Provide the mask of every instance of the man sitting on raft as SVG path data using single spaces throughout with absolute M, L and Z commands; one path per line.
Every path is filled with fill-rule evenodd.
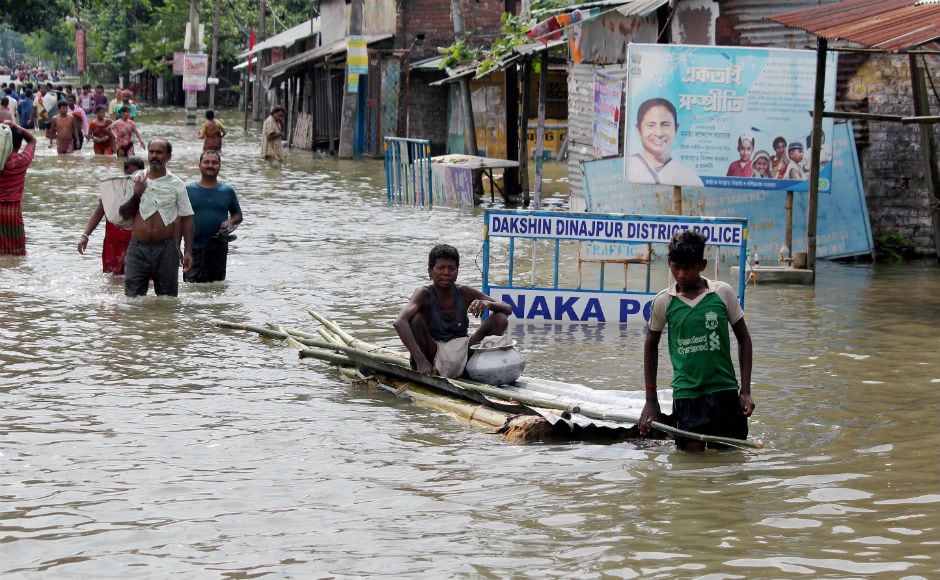
M 473 287 L 456 284 L 459 265 L 459 254 L 455 248 L 446 244 L 439 244 L 430 250 L 428 262 L 428 274 L 433 284 L 417 288 L 410 301 L 400 312 L 394 326 L 403 343 L 411 353 L 411 367 L 424 374 L 436 374 L 446 377 L 455 378 L 463 374 L 468 358 L 470 346 L 477 344 L 486 336 L 503 335 L 508 327 L 508 317 L 513 311 L 507 303 L 495 300 Z M 479 318 L 486 310 L 490 313 L 472 336 L 468 336 L 469 314 Z

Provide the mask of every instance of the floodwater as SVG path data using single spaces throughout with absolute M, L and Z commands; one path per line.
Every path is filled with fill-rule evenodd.
M 758 451 L 689 455 L 666 444 L 510 444 L 443 414 L 364 386 L 351 385 L 334 370 L 275 341 L 210 326 L 217 319 L 315 329 L 307 310 L 320 311 L 367 340 L 395 347 L 391 321 L 416 286 L 425 282 L 427 249 L 445 240 L 462 250 L 462 281 L 479 285 L 482 211 L 388 207 L 380 160 L 343 161 L 295 150 L 282 170 L 268 169 L 258 158 L 258 128 L 243 132 L 240 113 L 221 114 L 231 131 L 225 142 L 222 177 L 237 189 L 246 217 L 231 252 L 226 283 L 183 286 L 179 298 L 125 299 L 121 282 L 100 273 L 101 227 L 83 257 L 74 248 L 96 200 L 96 175 L 118 171 L 114 160 L 56 156 L 43 139 L 28 178 L 25 206 L 29 257 L 0 257 L 0 569 L 3 578 L 332 578 L 366 577 L 773 578 L 938 578 L 940 565 L 940 268 L 930 262 L 871 266 L 821 263 L 816 287 L 759 285 L 747 291 L 747 318 L 755 346 L 753 438 L 766 445 Z M 526 374 L 607 388 L 642 388 L 642 333 L 636 329 L 517 323 L 512 330 L 528 360 Z M 194 180 L 200 144 L 178 110 L 146 110 L 140 123 L 144 137 L 170 137 L 174 146 L 170 169 Z M 547 206 L 564 206 L 564 179 L 548 181 Z

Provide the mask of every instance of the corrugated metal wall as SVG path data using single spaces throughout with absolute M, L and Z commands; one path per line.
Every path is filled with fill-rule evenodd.
M 581 162 L 595 159 L 593 147 L 594 93 L 594 72 L 598 71 L 623 81 L 626 76 L 626 70 L 622 64 L 604 66 L 589 64 L 570 64 L 568 80 L 568 143 L 567 147 L 570 201 L 572 211 L 584 210 L 584 199 L 583 176 L 581 168 Z M 623 151 L 622 132 L 623 128 L 621 120 L 621 142 L 619 147 L 621 155 Z

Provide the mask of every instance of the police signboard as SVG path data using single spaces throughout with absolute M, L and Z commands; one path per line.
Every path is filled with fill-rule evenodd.
M 729 218 L 578 213 L 508 210 L 487 210 L 484 215 L 483 291 L 495 299 L 504 301 L 512 307 L 514 316 L 522 320 L 569 321 L 590 323 L 609 322 L 627 324 L 644 324 L 648 318 L 650 304 L 656 293 L 625 290 L 584 290 L 574 278 L 569 282 L 559 274 L 562 262 L 577 260 L 577 251 L 571 257 L 562 252 L 562 242 L 585 242 L 597 245 L 632 243 L 667 244 L 676 232 L 688 229 L 699 231 L 705 236 L 708 245 L 736 249 L 739 254 L 738 293 L 743 307 L 746 268 L 747 220 L 743 218 Z M 516 265 L 524 260 L 515 254 L 525 240 L 531 240 L 532 263 L 534 270 L 536 240 L 550 242 L 553 265 L 552 285 L 537 285 L 533 274 L 529 284 L 517 284 Z M 508 241 L 508 252 L 493 251 L 492 241 Z

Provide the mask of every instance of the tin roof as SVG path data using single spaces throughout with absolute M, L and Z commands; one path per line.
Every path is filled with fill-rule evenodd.
M 313 18 L 258 43 L 251 49 L 240 54 L 237 58 L 244 58 L 270 48 L 286 48 L 291 46 L 296 42 L 319 33 L 321 28 L 319 18 Z
M 772 15 L 764 18 L 793 28 L 797 28 L 826 39 L 847 41 L 888 52 L 904 52 L 940 40 L 940 2 L 925 0 L 846 0 L 840 3 Z

